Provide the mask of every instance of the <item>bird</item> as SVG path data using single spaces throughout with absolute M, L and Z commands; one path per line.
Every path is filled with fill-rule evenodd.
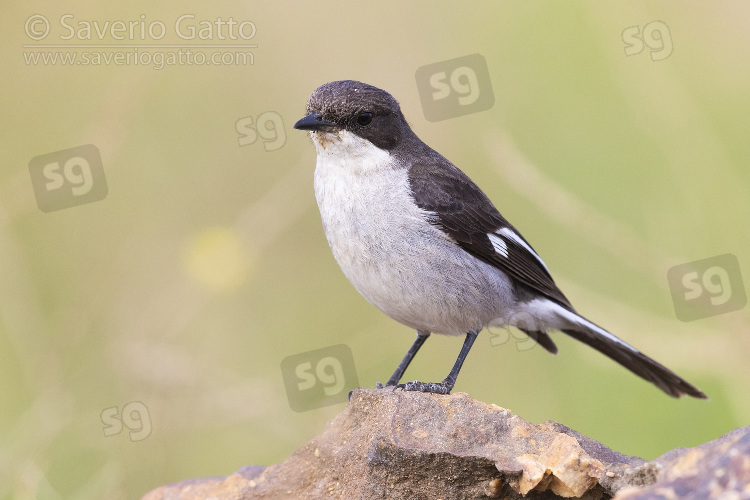
M 396 99 L 385 90 L 353 79 L 324 83 L 309 96 L 304 117 L 295 123 L 294 128 L 308 133 L 316 149 L 314 189 L 324 232 L 336 262 L 356 290 L 368 301 L 392 319 L 417 331 L 417 337 L 384 387 L 437 394 L 451 394 L 461 368 L 480 331 L 489 326 L 515 326 L 553 355 L 559 350 L 548 333 L 557 330 L 592 347 L 671 396 L 690 396 L 706 400 L 704 393 L 677 374 L 578 313 L 554 281 L 546 264 L 519 231 L 502 216 L 485 193 L 460 169 L 421 140 L 410 127 Z M 443 382 L 399 382 L 416 354 L 432 333 L 465 337 L 456 362 Z

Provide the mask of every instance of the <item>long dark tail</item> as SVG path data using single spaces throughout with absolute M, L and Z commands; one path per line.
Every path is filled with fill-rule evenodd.
M 544 305 L 547 312 L 553 312 L 558 321 L 551 321 L 550 327 L 557 329 L 597 350 L 620 364 L 642 378 L 654 384 L 670 396 L 679 397 L 683 394 L 702 399 L 708 399 L 704 393 L 669 369 L 644 354 L 604 329 L 584 318 L 572 310 L 548 300 Z M 525 332 L 551 353 L 556 354 L 557 348 L 546 332 L 521 330 Z
M 604 354 L 639 376 L 652 383 L 669 395 L 677 398 L 684 394 L 701 399 L 708 399 L 704 393 L 672 371 L 634 348 L 626 344 L 620 344 L 600 335 L 597 331 L 561 330 L 566 334 L 590 346 Z

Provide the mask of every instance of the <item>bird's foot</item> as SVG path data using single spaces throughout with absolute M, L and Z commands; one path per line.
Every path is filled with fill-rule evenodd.
M 394 389 L 398 387 L 398 383 L 390 381 L 384 385 L 380 382 L 376 382 L 376 388 L 379 389 L 390 388 L 394 388 Z
M 416 391 L 437 394 L 441 394 L 445 395 L 449 394 L 453 387 L 453 385 L 445 381 L 438 383 L 432 382 L 428 383 L 415 381 L 404 384 L 399 384 L 394 387 L 400 388 L 406 391 Z

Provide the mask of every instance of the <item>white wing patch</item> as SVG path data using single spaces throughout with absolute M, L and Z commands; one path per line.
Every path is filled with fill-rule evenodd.
M 532 255 L 533 255 L 536 259 L 545 269 L 549 274 L 549 270 L 544 262 L 534 250 L 520 237 L 513 230 L 509 228 L 505 227 L 497 231 L 498 235 L 504 236 L 513 241 L 517 244 L 521 246 L 525 249 Z
M 488 233 L 487 235 L 494 248 L 495 252 L 507 258 L 509 254 L 508 253 L 507 243 L 498 235 L 494 233 Z

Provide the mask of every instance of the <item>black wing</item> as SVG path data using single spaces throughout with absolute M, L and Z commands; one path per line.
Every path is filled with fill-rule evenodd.
M 461 248 L 485 262 L 505 272 L 516 284 L 520 283 L 573 311 L 572 305 L 555 284 L 550 274 L 533 249 L 513 226 L 501 215 L 488 198 L 469 177 L 443 157 L 436 154 L 427 162 L 411 165 L 409 172 L 410 187 L 417 205 L 424 210 L 435 213 L 431 222 L 450 236 Z M 508 255 L 498 253 L 489 235 L 501 238 Z M 515 235 L 527 248 L 511 235 Z

